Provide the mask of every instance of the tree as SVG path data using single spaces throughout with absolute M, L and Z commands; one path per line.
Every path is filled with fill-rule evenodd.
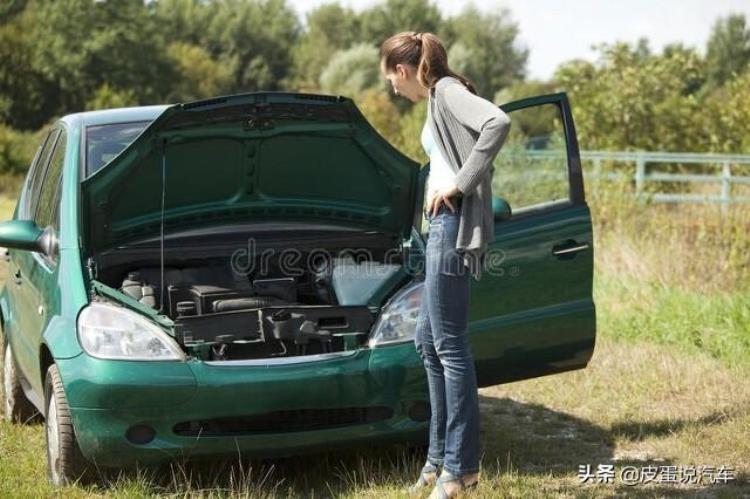
M 86 105 L 86 110 L 91 110 L 108 109 L 133 106 L 137 104 L 135 93 L 131 90 L 117 90 L 112 88 L 109 84 L 106 83 L 101 86 L 89 100 Z
M 116 2 L 95 2 L 76 0 L 59 0 L 55 2 L 31 0 L 26 11 L 33 16 L 32 31 L 32 66 L 48 80 L 54 82 L 60 97 L 60 110 L 66 112 L 79 111 L 104 83 L 117 90 L 133 90 L 138 103 L 142 104 L 160 102 L 166 94 L 175 74 L 164 50 L 164 41 L 159 27 L 142 0 L 123 0 Z
M 404 31 L 413 31 L 438 33 L 442 25 L 442 19 L 438 6 L 427 0 L 387 0 L 364 10 L 361 14 L 361 24 L 362 28 L 361 39 L 379 47 L 385 39 L 396 33 Z
M 705 107 L 710 136 L 710 146 L 711 150 L 724 153 L 743 154 L 750 154 L 750 67 L 744 73 L 729 81 L 722 87 L 708 97 Z
M 449 63 L 459 72 L 469 78 L 476 87 L 479 94 L 491 98 L 499 90 L 517 80 L 523 79 L 525 75 L 525 67 L 528 56 L 528 49 L 516 47 L 519 26 L 511 20 L 510 13 L 506 8 L 483 13 L 470 3 L 458 16 L 450 18 L 445 22 L 443 41 L 449 45 Z
M 376 89 L 368 89 L 358 96 L 356 100 L 358 107 L 369 122 L 376 130 L 392 144 L 396 145 L 400 132 L 400 115 L 385 93 Z
M 583 149 L 631 150 L 705 151 L 709 144 L 707 118 L 701 107 L 700 97 L 694 82 L 705 80 L 705 64 L 695 50 L 677 50 L 673 47 L 660 55 L 652 55 L 643 41 L 634 46 L 624 43 L 597 46 L 600 56 L 598 62 L 572 61 L 560 66 L 553 77 L 560 87 L 569 93 L 575 116 L 579 139 Z
M 551 106 L 546 105 L 528 109 L 514 116 L 512 126 L 514 133 L 518 132 L 525 137 L 538 137 L 551 136 L 560 130 L 559 123 L 551 110 Z M 494 102 L 499 105 L 517 100 L 540 95 L 553 93 L 559 90 L 555 81 L 546 81 L 532 80 L 530 81 L 519 81 L 497 92 L 494 97 Z
M 298 39 L 300 28 L 296 13 L 284 0 L 216 0 L 208 6 L 212 13 L 202 44 L 212 56 L 222 64 L 230 67 L 233 73 L 232 90 L 238 92 L 260 90 L 278 90 L 288 74 L 288 70 L 291 64 L 291 49 Z
M 20 132 L 12 128 L 0 123 L 0 176 L 7 174 L 16 175 L 24 173 L 28 168 L 38 147 L 48 128 L 44 126 L 35 132 Z
M 179 72 L 179 76 L 173 85 L 167 100 L 171 102 L 195 100 L 228 93 L 233 78 L 232 69 L 214 60 L 206 50 L 201 47 L 189 43 L 175 42 L 169 45 L 167 51 L 168 55 Z
M 321 72 L 328 64 L 332 57 L 337 51 L 347 49 L 356 42 L 360 31 L 360 19 L 352 9 L 343 7 L 336 3 L 329 3 L 320 6 L 308 13 L 306 27 L 298 42 L 292 49 L 292 70 L 286 83 L 286 87 L 304 91 L 318 91 Z
M 723 84 L 734 76 L 738 75 L 744 71 L 750 63 L 750 30 L 747 26 L 745 16 L 741 14 L 734 14 L 717 20 L 714 25 L 707 46 L 706 58 L 708 66 L 708 72 L 711 86 L 717 86 Z
M 4 25 L 0 26 L 0 119 L 16 129 L 34 130 L 43 125 L 60 106 L 61 98 L 56 83 L 36 68 L 33 51 L 35 21 L 31 12 L 24 11 Z
M 205 37 L 213 10 L 211 3 L 204 0 L 154 0 L 153 5 L 153 13 L 162 29 L 163 36 L 172 43 L 181 42 L 199 46 L 205 42 Z
M 28 0 L 4 0 L 3 4 L 0 5 L 0 23 L 3 23 L 7 22 L 17 14 L 23 11 L 25 8 Z
M 380 76 L 378 62 L 378 52 L 376 48 L 366 43 L 360 43 L 346 50 L 336 52 L 321 74 L 320 81 L 320 88 L 326 93 L 355 96 L 367 89 L 374 88 L 385 91 L 384 81 Z

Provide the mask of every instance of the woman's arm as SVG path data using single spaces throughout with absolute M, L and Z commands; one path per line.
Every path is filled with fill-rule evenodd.
M 462 83 L 448 84 L 444 89 L 444 98 L 446 106 L 459 122 L 479 133 L 477 141 L 468 157 L 455 177 L 455 185 L 463 193 L 468 193 L 474 190 L 487 170 L 491 167 L 494 158 L 503 144 L 510 130 L 510 117 L 493 103 L 470 92 Z

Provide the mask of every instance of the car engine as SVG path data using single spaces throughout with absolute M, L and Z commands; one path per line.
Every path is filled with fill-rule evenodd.
M 186 352 L 203 360 L 220 361 L 298 356 L 353 350 L 364 344 L 379 309 L 370 303 L 373 297 L 398 279 L 400 265 L 374 262 L 361 262 L 349 257 L 339 257 L 317 263 L 309 272 L 287 277 L 276 268 L 249 276 L 233 272 L 230 266 L 219 261 L 189 265 L 145 266 L 127 269 L 119 274 L 116 287 L 120 292 L 144 305 L 154 308 L 173 320 L 176 339 Z

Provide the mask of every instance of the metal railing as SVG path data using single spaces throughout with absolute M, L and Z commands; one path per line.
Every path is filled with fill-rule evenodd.
M 580 151 L 585 179 L 603 180 L 633 181 L 636 196 L 647 197 L 653 202 L 666 203 L 719 203 L 726 205 L 733 203 L 750 203 L 750 195 L 732 193 L 732 185 L 750 185 L 750 175 L 742 175 L 735 173 L 740 165 L 750 165 L 750 155 L 741 155 L 698 153 L 634 152 L 601 151 Z M 658 184 L 660 182 L 718 184 L 718 194 L 711 194 L 680 192 L 660 192 L 648 183 Z M 528 159 L 548 160 L 563 159 L 564 155 L 562 151 L 525 150 L 510 152 L 511 156 L 522 156 Z M 681 164 L 683 172 L 678 173 L 650 171 L 648 167 L 655 164 Z M 632 171 L 622 172 L 605 171 L 604 163 L 629 163 L 633 165 Z M 712 166 L 720 171 L 714 174 L 706 173 L 706 166 Z M 684 172 L 685 168 L 695 167 L 697 171 L 693 173 Z
M 750 155 L 740 155 L 697 153 L 633 152 L 581 151 L 581 160 L 593 162 L 591 173 L 593 177 L 616 176 L 621 180 L 622 175 L 602 172 L 603 161 L 626 163 L 633 163 L 635 167 L 632 177 L 634 181 L 636 195 L 648 195 L 653 202 L 680 203 L 689 202 L 703 202 L 729 204 L 750 202 L 750 196 L 732 195 L 732 185 L 737 184 L 750 185 L 750 176 L 733 174 L 732 169 L 740 165 L 750 165 Z M 720 186 L 720 194 L 669 193 L 646 191 L 646 185 L 649 182 L 714 183 Z M 659 163 L 678 164 L 686 166 L 720 166 L 721 170 L 718 174 L 700 173 L 679 173 L 647 172 L 647 165 Z

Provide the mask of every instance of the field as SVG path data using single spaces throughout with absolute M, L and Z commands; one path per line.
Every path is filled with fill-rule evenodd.
M 750 215 L 740 208 L 725 213 L 701 206 L 678 208 L 634 205 L 628 198 L 609 193 L 607 197 L 594 197 L 596 274 L 595 278 L 598 330 L 595 354 L 585 370 L 481 389 L 483 459 L 480 488 L 470 497 L 750 497 L 750 292 L 748 288 Z M 39 424 L 12 426 L 2 421 L 0 425 L 0 497 L 36 497 L 62 494 L 72 497 L 197 496 L 298 497 L 407 497 L 404 488 L 415 478 L 424 458 L 422 449 L 394 448 L 360 449 L 284 460 L 220 462 L 210 465 L 176 463 L 164 469 L 147 470 L 114 478 L 104 485 L 52 490 L 46 483 L 43 427 Z M 728 467 L 733 478 L 725 485 L 712 484 L 705 473 L 700 483 L 623 483 L 618 472 L 628 465 L 641 470 L 648 466 Z M 579 466 L 590 465 L 595 473 L 599 464 L 614 464 L 615 483 L 580 483 Z M 14 204 L 0 196 L 0 219 L 7 219 Z M 7 277 L 0 268 L 0 283 Z

